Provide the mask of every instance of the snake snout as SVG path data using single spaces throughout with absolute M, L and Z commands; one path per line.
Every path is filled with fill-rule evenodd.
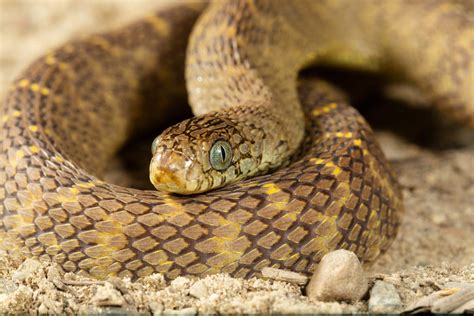
M 182 194 L 189 194 L 195 191 L 193 179 L 188 179 L 188 175 L 190 174 L 190 170 L 194 170 L 192 160 L 181 153 L 172 150 L 168 150 L 163 152 L 156 152 L 150 163 L 150 180 L 157 190 Z

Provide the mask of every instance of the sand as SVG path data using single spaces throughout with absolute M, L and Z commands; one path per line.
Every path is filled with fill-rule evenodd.
M 474 218 L 474 143 L 471 132 L 456 132 L 435 123 L 436 131 L 428 130 L 430 146 L 422 146 L 418 142 L 397 135 L 390 130 L 377 130 L 378 137 L 387 156 L 397 173 L 403 188 L 406 212 L 399 234 L 392 247 L 373 266 L 366 269 L 371 281 L 378 279 L 394 284 L 402 299 L 403 306 L 407 306 L 422 296 L 440 289 L 448 282 L 474 282 L 474 248 L 473 244 Z M 298 286 L 282 282 L 262 279 L 241 280 L 222 275 L 213 276 L 200 281 L 206 288 L 205 295 L 197 298 L 190 294 L 190 289 L 198 280 L 180 278 L 166 284 L 160 275 L 153 275 L 137 282 L 115 279 L 105 282 L 81 278 L 71 274 L 63 274 L 56 265 L 31 261 L 20 267 L 17 259 L 0 252 L 0 313 L 50 312 L 57 313 L 99 312 L 101 308 L 109 307 L 109 312 L 124 311 L 150 313 L 291 313 L 363 312 L 367 310 L 367 300 L 354 304 L 342 303 L 322 303 L 309 300 Z M 133 19 L 162 4 L 149 1 L 57 1 L 53 0 L 30 1 L 0 0 L 0 96 L 4 96 L 9 84 L 23 67 L 49 49 L 74 36 L 106 29 Z M 418 121 L 414 120 L 393 125 L 418 125 Z

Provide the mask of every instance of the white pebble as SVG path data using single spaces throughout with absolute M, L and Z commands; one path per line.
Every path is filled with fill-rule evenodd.
M 306 288 L 308 297 L 321 301 L 343 301 L 354 302 L 360 300 L 367 291 L 368 285 L 368 281 L 359 260 L 355 254 L 346 250 L 340 249 L 326 254 L 322 259 L 310 281 Z

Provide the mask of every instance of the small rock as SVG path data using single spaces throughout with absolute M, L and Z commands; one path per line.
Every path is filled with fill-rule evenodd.
M 119 291 L 115 289 L 113 285 L 107 282 L 103 286 L 99 286 L 95 294 L 91 299 L 91 301 L 94 305 L 99 307 L 112 306 L 123 307 L 121 306 L 127 305 L 123 297 Z
M 108 282 L 111 284 L 118 290 L 123 294 L 127 294 L 128 292 L 127 286 L 126 285 L 123 279 L 116 277 L 112 276 L 107 279 L 107 283 Z
M 163 305 L 159 302 L 157 302 L 153 301 L 149 303 L 149 307 L 153 315 L 161 315 L 163 313 L 163 309 L 164 309 Z
M 44 315 L 48 314 L 48 309 L 43 302 L 38 308 L 38 314 L 40 315 Z
M 170 286 L 174 288 L 182 288 L 188 286 L 188 285 L 191 281 L 187 278 L 183 277 L 177 277 L 177 278 L 172 281 L 171 280 Z
M 361 299 L 367 291 L 368 285 L 368 281 L 365 275 L 362 267 L 356 255 L 349 251 L 341 249 L 326 254 L 322 259 L 310 281 L 306 288 L 308 297 L 323 301 L 357 301 Z
M 0 278 L 0 295 L 3 293 L 10 293 L 15 291 L 18 287 L 18 285 L 12 280 L 8 278 Z
M 9 295 L 4 293 L 0 293 L 0 305 L 9 298 Z
M 209 290 L 204 281 L 202 280 L 198 280 L 191 286 L 189 290 L 189 294 L 199 299 L 201 299 L 208 296 L 209 294 Z
M 66 286 L 62 281 L 63 272 L 61 268 L 57 264 L 53 264 L 53 265 L 47 268 L 47 279 L 55 285 L 58 289 L 62 290 L 66 290 Z
M 37 272 L 40 271 L 40 273 L 44 275 L 44 271 L 42 271 L 42 267 L 41 263 L 37 260 L 31 259 L 26 259 L 18 268 L 13 274 L 12 279 L 15 281 L 22 281 L 31 277 Z
M 396 289 L 393 284 L 388 283 L 381 281 L 376 281 L 370 292 L 370 298 L 368 304 L 369 312 L 374 313 L 393 313 L 399 311 L 402 307 L 402 303 L 399 295 Z
M 271 279 L 279 281 L 284 281 L 289 283 L 293 283 L 299 285 L 306 285 L 308 282 L 309 278 L 306 276 L 299 273 L 289 271 L 285 270 L 267 267 L 266 267 L 262 269 L 262 276 L 265 278 Z

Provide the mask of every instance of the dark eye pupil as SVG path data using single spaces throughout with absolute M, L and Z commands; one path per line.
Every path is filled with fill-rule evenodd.
M 226 155 L 225 150 L 223 146 L 220 146 L 220 150 L 222 158 L 222 161 L 225 161 L 226 157 Z
M 231 146 L 228 142 L 219 140 L 212 146 L 209 152 L 209 161 L 212 167 L 216 170 L 221 171 L 226 170 L 232 161 L 232 150 Z

